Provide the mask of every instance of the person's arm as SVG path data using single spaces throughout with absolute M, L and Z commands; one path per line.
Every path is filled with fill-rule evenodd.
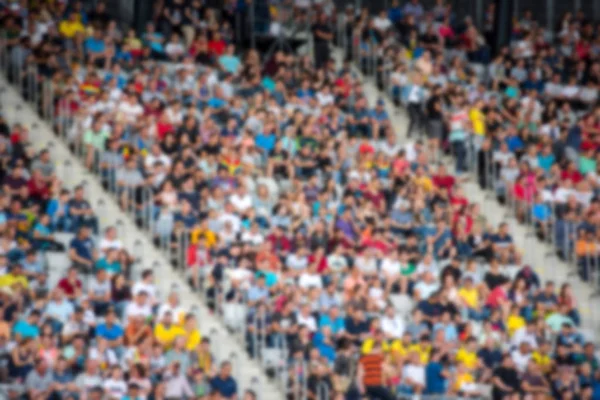
M 503 391 L 510 393 L 514 392 L 513 391 L 513 389 L 507 385 L 502 381 L 500 377 L 496 376 L 495 375 L 492 379 L 492 383 Z
M 71 248 L 69 251 L 69 257 L 70 257 L 72 261 L 85 265 L 92 266 L 92 261 L 86 259 L 78 255 L 75 249 Z
M 364 369 L 362 365 L 359 360 L 359 362 L 357 370 L 357 376 L 356 381 L 358 389 L 362 397 L 363 396 L 364 396 L 366 392 L 365 389 L 363 382 L 365 373 Z

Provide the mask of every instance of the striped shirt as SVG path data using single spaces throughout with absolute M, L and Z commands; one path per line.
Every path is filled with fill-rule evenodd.
M 384 358 L 383 354 L 377 353 L 367 354 L 361 357 L 359 362 L 362 367 L 364 372 L 363 377 L 363 384 L 366 386 L 377 386 L 382 385 L 383 381 L 383 366 Z

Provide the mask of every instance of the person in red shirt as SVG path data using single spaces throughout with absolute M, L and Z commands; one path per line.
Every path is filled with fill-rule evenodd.
M 203 268 L 208 266 L 211 262 L 211 256 L 204 239 L 199 239 L 198 243 L 190 245 L 187 250 L 186 263 L 191 275 L 193 288 L 198 290 L 200 283 L 200 270 Z
M 273 250 L 276 253 L 283 256 L 287 254 L 292 249 L 291 243 L 287 236 L 284 233 L 283 229 L 277 226 L 273 228 L 273 233 L 266 237 L 266 241 L 270 243 Z
M 159 119 L 156 123 L 156 134 L 160 141 L 164 140 L 164 139 L 167 135 L 172 133 L 174 132 L 174 128 L 173 126 L 168 119 L 168 118 L 167 114 L 163 111 Z
M 71 267 L 68 271 L 66 277 L 61 279 L 58 283 L 57 287 L 61 289 L 69 300 L 75 300 L 82 295 L 82 283 L 78 276 L 78 272 L 75 267 Z
M 503 283 L 494 288 L 489 294 L 486 301 L 486 305 L 491 309 L 496 309 L 500 308 L 504 315 L 508 315 L 509 308 L 511 303 L 508 299 L 508 291 L 512 282 L 507 278 Z
M 317 272 L 321 274 L 328 270 L 327 258 L 325 252 L 323 248 L 320 247 L 315 250 L 316 251 L 308 256 L 308 261 L 309 265 L 314 265 Z
M 567 166 L 561 173 L 561 180 L 571 180 L 575 186 L 577 184 L 583 179 L 583 175 L 580 172 L 577 167 L 577 165 L 574 161 L 570 161 Z
M 445 165 L 440 165 L 438 168 L 437 173 L 432 177 L 432 181 L 435 186 L 448 192 L 448 194 L 451 194 L 452 189 L 456 183 L 456 179 L 451 175 L 447 174 L 447 171 Z
M 208 48 L 209 52 L 214 56 L 218 57 L 224 54 L 226 47 L 226 43 L 222 38 L 219 32 L 215 30 L 212 35 L 212 39 L 208 43 Z

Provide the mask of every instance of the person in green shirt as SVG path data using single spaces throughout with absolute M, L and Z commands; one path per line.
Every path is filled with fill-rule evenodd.
M 400 254 L 400 283 L 400 289 L 402 293 L 408 293 L 410 287 L 414 286 L 414 279 L 416 275 L 416 264 L 410 262 L 408 258 L 408 254 L 403 251 Z
M 102 269 L 106 271 L 110 276 L 120 273 L 122 269 L 122 266 L 118 258 L 118 251 L 115 249 L 110 249 L 106 252 L 106 256 L 99 259 L 96 263 L 96 269 Z
M 85 146 L 86 160 L 86 168 L 92 168 L 95 161 L 99 159 L 100 154 L 106 149 L 106 142 L 110 135 L 110 131 L 103 126 L 103 122 L 100 117 L 96 117 L 92 123 L 92 126 L 83 134 L 83 145 Z
M 597 163 L 594 154 L 594 149 L 587 149 L 579 158 L 579 170 L 581 174 L 585 175 L 591 172 L 595 172 Z

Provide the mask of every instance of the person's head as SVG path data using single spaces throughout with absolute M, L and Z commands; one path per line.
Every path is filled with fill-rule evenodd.
M 231 372 L 231 364 L 229 361 L 225 361 L 221 363 L 221 364 L 219 373 L 222 378 L 225 378 L 230 376 Z
M 145 269 L 142 273 L 142 280 L 146 283 L 151 283 L 153 280 L 153 271 L 150 269 Z

